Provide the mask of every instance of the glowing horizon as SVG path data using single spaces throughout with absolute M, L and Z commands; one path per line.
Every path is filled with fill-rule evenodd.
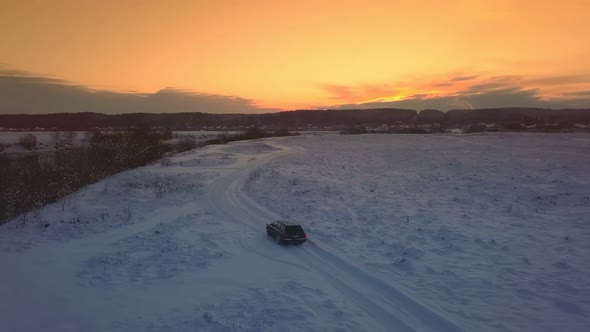
M 455 97 L 505 91 L 538 101 L 590 106 L 590 44 L 586 41 L 590 32 L 590 2 L 574 0 L 548 3 L 527 0 L 511 1 L 460 0 L 445 2 L 431 0 L 416 4 L 410 1 L 179 1 L 167 3 L 155 1 L 136 2 L 94 1 L 68 1 L 34 2 L 8 2 L 0 15 L 0 30 L 9 32 L 0 43 L 0 63 L 5 70 L 19 70 L 99 90 L 153 93 L 169 87 L 206 94 L 247 98 L 254 106 L 283 109 L 313 108 L 366 103 L 445 99 L 451 106 Z M 456 105 L 467 104 L 462 99 Z

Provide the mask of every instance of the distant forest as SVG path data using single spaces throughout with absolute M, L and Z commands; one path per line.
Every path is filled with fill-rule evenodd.
M 319 129 L 338 130 L 355 126 L 372 126 L 387 125 L 392 126 L 437 124 L 445 128 L 458 128 L 480 123 L 504 125 L 508 124 L 543 125 L 558 125 L 565 128 L 574 124 L 590 125 L 590 109 L 564 109 L 508 108 L 440 111 L 436 110 L 423 110 L 419 112 L 414 110 L 385 108 L 379 109 L 321 110 L 301 110 L 261 114 L 227 114 L 191 113 L 166 113 L 162 114 L 146 113 L 120 114 L 85 113 L 25 114 L 0 114 L 0 130 L 31 130 L 88 131 L 98 129 L 123 130 L 139 124 L 155 128 L 168 128 L 175 131 L 206 130 L 233 130 L 255 126 L 273 130 L 282 129 L 292 130 Z

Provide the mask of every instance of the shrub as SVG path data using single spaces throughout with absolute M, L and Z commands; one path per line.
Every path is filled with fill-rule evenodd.
M 19 144 L 20 144 L 26 149 L 31 151 L 36 149 L 37 147 L 38 141 L 37 143 L 37 138 L 34 134 L 28 133 L 19 138 Z
M 93 130 L 92 132 L 88 132 L 85 134 L 86 136 L 85 138 L 86 142 L 90 143 L 94 143 L 94 144 L 103 142 L 103 141 L 105 138 L 105 134 L 102 132 L 98 130 Z
M 75 145 L 75 141 L 77 134 L 74 132 L 55 132 L 53 135 L 55 143 L 55 148 L 58 149 L 62 149 L 72 147 Z
M 486 132 L 487 130 L 487 125 L 482 123 L 477 123 L 479 124 L 471 124 L 463 128 L 463 133 L 467 134 L 470 133 Z
M 528 129 L 522 124 L 518 122 L 510 122 L 508 123 L 504 123 L 502 126 L 504 130 L 513 131 L 520 131 Z
M 166 179 L 161 178 L 157 177 L 159 178 L 155 178 L 152 182 L 152 189 L 157 199 L 161 199 L 163 197 L 165 193 L 169 191 L 172 184 L 172 182 Z
M 275 131 L 273 136 L 281 137 L 286 136 L 296 135 L 299 133 L 292 133 L 287 129 L 280 129 Z
M 244 136 L 243 134 L 244 139 L 251 139 L 262 138 L 268 135 L 267 134 L 267 133 L 263 130 L 257 127 L 250 127 L 245 131 Z
M 186 136 L 182 138 L 181 138 L 177 145 L 177 150 L 178 152 L 182 152 L 194 149 L 198 146 L 194 137 L 190 136 Z
M 341 132 L 340 130 L 340 134 L 342 134 L 346 135 L 346 134 L 350 135 L 359 134 L 363 134 L 368 133 L 368 132 L 364 126 L 351 126 L 351 127 L 344 129 Z
M 173 134 L 172 130 L 168 127 L 167 127 L 163 129 L 160 134 L 163 140 L 169 140 L 173 138 Z

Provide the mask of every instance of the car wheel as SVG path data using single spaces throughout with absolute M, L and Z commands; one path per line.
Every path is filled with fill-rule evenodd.
M 266 231 L 267 236 L 271 236 L 270 232 L 271 231 L 267 230 Z
M 277 235 L 276 239 L 277 243 L 277 244 L 282 245 L 283 243 L 282 239 L 281 239 L 280 235 Z

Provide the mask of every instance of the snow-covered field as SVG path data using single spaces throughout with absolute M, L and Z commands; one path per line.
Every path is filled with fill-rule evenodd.
M 590 180 L 587 166 L 590 161 L 590 134 L 498 134 L 494 135 L 324 135 L 266 139 L 205 148 L 176 155 L 163 162 L 119 174 L 88 187 L 56 203 L 0 226 L 0 331 L 472 331 L 585 331 L 590 324 Z M 265 236 L 264 225 L 277 217 L 301 221 L 311 240 L 299 247 L 281 247 Z

